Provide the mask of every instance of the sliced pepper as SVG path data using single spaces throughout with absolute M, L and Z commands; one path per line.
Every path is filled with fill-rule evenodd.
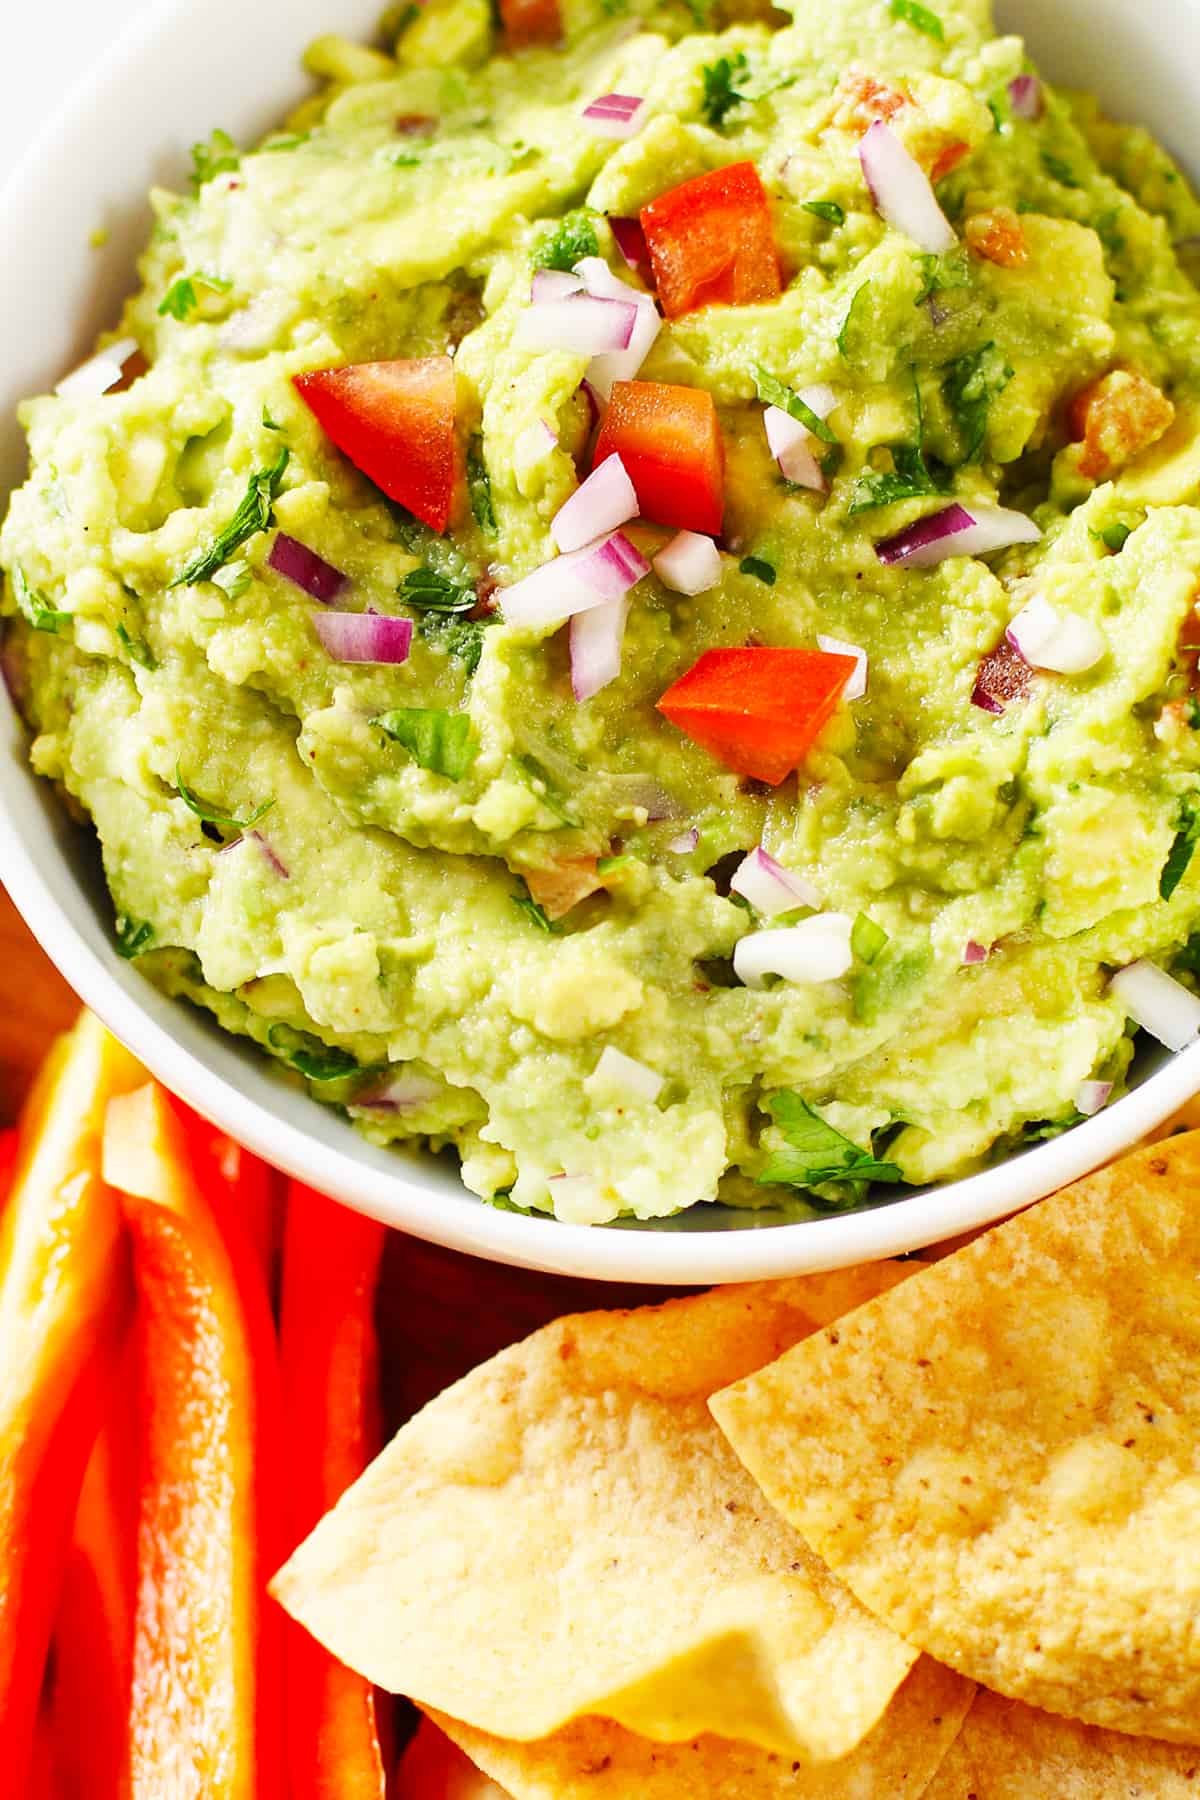
M 616 381 L 595 448 L 593 469 L 613 454 L 619 454 L 637 495 L 641 516 L 658 524 L 713 535 L 721 531 L 724 501 L 724 449 L 715 403 L 709 392 L 686 386 L 656 382 Z
M 290 1187 L 285 1240 L 281 1343 L 292 1543 L 300 1543 L 368 1465 L 382 1444 L 374 1297 L 386 1231 L 383 1226 L 350 1212 L 300 1183 Z M 285 1643 L 286 1733 L 292 1800 L 383 1800 L 387 1784 L 373 1687 L 336 1660 L 299 1626 L 288 1624 Z
M 272 1291 L 283 1226 L 284 1178 L 250 1151 L 179 1102 L 176 1107 L 183 1118 L 200 1185 L 219 1210 L 223 1231 L 234 1221 L 249 1240 L 267 1280 L 268 1291 Z
M 17 1156 L 18 1136 L 15 1129 L 10 1128 L 0 1131 L 0 1208 L 2 1208 L 7 1197 Z
M 454 367 L 449 355 L 366 363 L 309 372 L 293 378 L 296 389 L 334 444 L 392 500 L 403 506 L 438 533 L 443 532 L 449 522 L 458 476 L 458 457 L 455 436 L 456 390 Z
M 559 0 L 499 0 L 500 16 L 508 47 L 513 49 L 536 45 L 557 44 L 562 39 L 563 29 Z
M 695 177 L 661 195 L 641 209 L 640 218 L 650 257 L 659 299 L 666 317 L 675 317 L 714 303 L 741 304 L 771 300 L 783 290 L 769 199 L 753 162 L 745 161 Z
M 752 646 L 709 650 L 658 701 L 658 710 L 682 731 L 739 774 L 777 785 L 797 766 L 833 712 L 857 663 L 851 656 L 799 648 Z
M 143 1078 L 140 1068 L 92 1016 L 84 1013 L 72 1032 L 54 1044 L 26 1106 L 9 1200 L 0 1223 L 0 1588 L 0 1766 L 5 1792 L 24 1794 L 37 1720 L 46 1654 L 66 1562 L 72 1522 L 85 1465 L 102 1416 L 102 1400 L 112 1382 L 120 1338 L 128 1319 L 130 1298 L 118 1203 L 101 1176 L 101 1127 L 107 1100 Z
M 120 1193 L 134 1248 L 141 1431 L 137 1532 L 138 1589 L 134 1615 L 130 1785 L 133 1800 L 151 1800 L 172 1791 L 180 1768 L 188 1769 L 206 1800 L 260 1800 L 283 1793 L 278 1617 L 263 1595 L 263 1573 L 276 1565 L 281 1541 L 277 1346 L 261 1269 L 243 1235 L 219 1228 L 216 1210 L 197 1183 L 182 1123 L 162 1089 L 151 1083 L 109 1105 L 104 1134 L 104 1175 Z

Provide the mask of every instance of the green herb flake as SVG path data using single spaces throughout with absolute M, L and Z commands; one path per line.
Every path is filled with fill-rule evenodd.
M 1159 882 L 1159 894 L 1164 901 L 1169 900 L 1179 886 L 1190 864 L 1200 836 L 1200 792 L 1183 795 L 1180 801 L 1176 835 L 1161 871 Z
M 281 1059 L 307 1079 L 316 1082 L 327 1082 L 344 1079 L 348 1076 L 362 1072 L 360 1065 L 351 1054 L 337 1047 L 325 1045 L 314 1035 L 277 1022 L 267 1032 L 267 1044 L 279 1053 Z
M 174 587 L 210 579 L 250 537 L 270 528 L 274 520 L 274 504 L 290 459 L 290 450 L 283 446 L 273 466 L 256 471 L 250 478 L 246 493 L 232 518 L 207 548 L 196 555 L 170 585 Z
M 1091 534 L 1112 554 L 1119 554 L 1123 549 L 1133 528 L 1121 522 L 1116 522 Z
M 757 1180 L 763 1184 L 780 1184 L 809 1189 L 827 1183 L 845 1183 L 853 1188 L 856 1201 L 869 1181 L 895 1183 L 904 1180 L 901 1169 L 894 1163 L 877 1160 L 871 1152 L 860 1148 L 824 1120 L 803 1098 L 786 1088 L 770 1095 L 766 1107 L 785 1140 L 785 1147 L 772 1155 Z
M 873 963 L 889 941 L 888 933 L 865 914 L 860 912 L 855 918 L 852 928 L 850 942 L 853 954 L 861 961 L 867 964 Z
M 889 11 L 893 19 L 903 22 L 939 42 L 945 42 L 944 27 L 939 17 L 916 0 L 890 0 Z
M 598 876 L 604 878 L 610 876 L 619 876 L 636 867 L 643 866 L 641 858 L 628 851 L 598 859 L 596 868 Z
M 836 338 L 837 347 L 842 358 L 853 363 L 855 355 L 855 344 L 860 330 L 865 326 L 867 310 L 871 303 L 871 280 L 862 282 L 853 294 Z
M 566 214 L 549 235 L 545 237 L 535 246 L 531 260 L 534 269 L 551 269 L 569 273 L 582 258 L 599 256 L 599 243 L 592 217 L 586 210 L 578 209 Z
M 180 798 L 192 813 L 205 824 L 210 825 L 223 834 L 242 833 L 248 830 L 273 809 L 275 802 L 273 797 L 262 803 L 246 819 L 238 819 L 200 799 L 182 777 L 180 761 L 176 761 L 175 786 Z
M 16 603 L 22 615 L 34 629 L 53 634 L 57 633 L 60 627 L 71 622 L 73 614 L 53 608 L 44 592 L 30 584 L 20 564 L 14 564 L 11 570 L 11 583 Z
M 282 431 L 286 428 L 272 418 L 265 404 L 262 409 L 261 420 L 262 424 L 266 430 L 277 433 Z
M 423 566 L 408 572 L 397 590 L 400 597 L 407 605 L 422 611 L 456 614 L 471 611 L 477 603 L 477 596 L 473 587 L 456 581 L 429 567 Z
M 116 634 L 120 643 L 132 661 L 147 670 L 154 670 L 157 666 L 156 659 L 145 640 L 131 635 L 123 623 L 117 623 Z
M 150 948 L 155 933 L 151 923 L 122 914 L 117 917 L 115 924 L 115 946 L 118 954 L 125 960 L 133 960 Z
M 744 53 L 738 51 L 733 57 L 722 56 L 713 64 L 702 67 L 703 92 L 701 111 L 706 123 L 716 130 L 721 130 L 728 113 L 751 98 L 735 85 L 742 78 L 748 74 L 748 64 Z
M 405 750 L 420 767 L 457 782 L 466 775 L 477 753 L 477 745 L 471 738 L 469 713 L 435 708 L 398 708 L 374 717 L 371 722 Z
M 920 306 L 936 294 L 965 288 L 970 285 L 970 269 L 966 254 L 961 248 L 940 254 L 921 252 L 915 258 L 922 285 L 913 304 Z
M 157 309 L 159 316 L 170 316 L 183 323 L 195 311 L 199 303 L 197 287 L 216 293 L 229 292 L 233 284 L 230 280 L 202 272 L 197 272 L 178 279 L 167 291 Z
M 476 671 L 482 656 L 486 621 L 438 611 L 422 613 L 417 629 L 425 641 L 461 663 L 469 679 Z
M 473 515 L 480 529 L 490 536 L 496 536 L 497 522 L 491 492 L 491 482 L 483 453 L 481 440 L 477 437 L 472 440 L 467 453 L 466 468 L 468 491 Z
M 890 471 L 868 471 L 858 478 L 852 491 L 846 516 L 853 516 L 869 509 L 890 505 L 900 500 L 941 495 L 947 491 L 945 483 L 930 470 L 920 448 L 916 444 L 899 443 L 889 446 L 894 468 Z
M 752 555 L 743 558 L 739 565 L 740 572 L 753 577 L 769 586 L 773 586 L 776 581 L 776 569 L 772 564 L 764 559 Z
M 943 394 L 958 429 L 963 445 L 963 461 L 969 463 L 977 460 L 985 441 L 990 406 L 1012 379 L 1014 371 L 993 341 L 976 350 L 959 357 L 948 366 L 943 379 Z
M 1082 185 L 1069 164 L 1062 158 L 1052 153 L 1043 151 L 1041 155 L 1041 162 L 1044 169 L 1051 177 L 1062 185 L 1071 189 L 1079 189 Z
M 214 573 L 212 580 L 226 595 L 230 601 L 236 601 L 247 591 L 253 578 L 253 572 L 250 563 L 243 559 L 238 559 L 225 565 Z
M 266 140 L 259 148 L 261 153 L 277 153 L 290 151 L 303 145 L 309 141 L 312 134 L 307 132 L 276 134 Z
M 511 895 L 513 904 L 538 929 L 544 933 L 555 934 L 561 929 L 556 923 L 550 920 L 544 909 L 532 896 L 526 887 L 524 893 Z
M 754 364 L 754 373 L 758 396 L 764 403 L 781 409 L 798 422 L 802 423 L 811 434 L 827 444 L 836 444 L 838 440 L 829 425 L 793 390 L 780 381 L 760 364 Z
M 533 791 L 541 803 L 562 825 L 572 828 L 578 828 L 580 824 L 578 817 L 569 809 L 566 799 L 538 760 L 530 754 L 517 754 L 512 759 L 519 776 Z
M 236 171 L 240 165 L 240 153 L 233 139 L 224 130 L 215 129 L 207 141 L 194 144 L 191 151 L 192 162 L 191 183 L 196 193 L 206 183 L 221 173 Z
M 816 200 L 802 203 L 803 210 L 834 226 L 841 226 L 845 221 L 845 212 L 838 203 L 828 200 Z

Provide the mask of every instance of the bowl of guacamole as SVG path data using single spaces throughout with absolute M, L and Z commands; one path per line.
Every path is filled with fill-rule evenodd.
M 14 719 L 5 794 L 6 878 L 76 983 L 179 1087 L 284 1163 L 427 1234 L 548 1265 L 641 1273 L 648 1239 L 668 1280 L 804 1266 L 914 1243 L 1031 1198 L 1125 1142 L 1200 1080 L 1200 293 L 1200 207 L 1180 166 L 1143 124 L 1117 124 L 1090 93 L 1059 86 L 976 0 L 799 0 L 788 10 L 677 0 L 426 0 L 314 35 L 315 7 L 270 20 L 277 73 L 228 89 L 207 73 L 172 107 L 200 15 L 176 8 L 125 49 L 15 182 L 6 228 L 149 66 L 166 90 L 123 162 L 168 173 L 119 236 L 127 296 L 75 358 L 44 322 L 24 370 L 7 368 L 27 449 L 0 526 L 4 671 Z M 117 252 L 71 246 L 67 271 Z M 61 233 L 98 197 L 86 180 Z

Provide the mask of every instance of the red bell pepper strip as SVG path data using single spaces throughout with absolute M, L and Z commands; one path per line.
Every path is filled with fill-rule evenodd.
M 656 382 L 620 381 L 615 383 L 595 448 L 593 468 L 618 452 L 637 495 L 641 515 L 654 523 L 714 535 L 721 531 L 724 501 L 724 449 L 713 396 L 702 389 Z
M 557 44 L 562 39 L 563 29 L 559 0 L 499 0 L 499 11 L 508 47 L 513 49 L 537 45 Z
M 453 362 L 447 354 L 420 358 L 368 363 L 309 372 L 292 378 L 299 394 L 335 445 L 392 500 L 403 506 L 438 533 L 444 531 L 449 521 L 457 485 L 458 459 L 455 435 L 456 387 Z
M 137 1063 L 86 1013 L 71 1032 L 54 1045 L 24 1111 L 10 1197 L 0 1223 L 0 1778 L 4 1792 L 25 1794 L 46 1658 L 81 1480 L 114 1373 L 120 1338 L 128 1319 L 130 1296 L 118 1201 L 102 1180 L 100 1146 L 103 1110 L 110 1096 L 143 1077 Z
M 374 1299 L 386 1228 L 343 1208 L 298 1182 L 290 1186 L 285 1239 L 281 1342 L 292 1542 L 301 1542 L 367 1466 L 382 1444 Z M 373 1687 L 333 1658 L 299 1626 L 288 1624 L 285 1643 L 286 1737 L 291 1783 L 289 1800 L 384 1800 L 387 1782 Z
M 659 300 L 666 317 L 675 317 L 714 303 L 743 304 L 774 299 L 781 291 L 781 274 L 769 202 L 754 163 L 744 161 L 698 176 L 663 194 L 642 208 L 640 218 L 651 260 Z
M 211 1198 L 223 1231 L 236 1228 L 249 1240 L 272 1294 L 282 1238 L 286 1179 L 247 1149 L 178 1101 L 177 1110 L 183 1118 L 201 1189 Z
M 273 1800 L 283 1792 L 279 1673 L 279 1617 L 262 1592 L 265 1572 L 276 1567 L 281 1543 L 277 1348 L 262 1272 L 242 1235 L 220 1230 L 216 1210 L 197 1183 L 182 1122 L 162 1089 L 151 1083 L 108 1107 L 104 1140 L 104 1176 L 120 1192 L 134 1250 L 141 1433 L 137 1525 L 138 1588 L 134 1613 L 130 1791 L 133 1800 L 155 1800 L 178 1789 L 179 1770 L 188 1771 L 187 1793 L 207 1800 Z
M 2 1209 L 10 1187 L 18 1150 L 18 1135 L 15 1129 L 9 1128 L 0 1132 L 0 1209 Z
M 851 656 L 797 648 L 756 646 L 709 650 L 659 699 L 658 708 L 673 724 L 739 774 L 777 785 L 797 766 L 833 712 L 857 663 Z

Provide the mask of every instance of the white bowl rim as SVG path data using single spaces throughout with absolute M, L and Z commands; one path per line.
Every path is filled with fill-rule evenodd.
M 69 916 L 9 810 L 5 781 L 0 780 L 0 872 L 11 897 L 41 945 L 79 996 L 156 1077 L 211 1121 L 296 1179 L 332 1194 L 362 1212 L 417 1237 L 497 1262 L 591 1279 L 679 1286 L 735 1282 L 814 1272 L 910 1252 L 985 1226 L 1047 1195 L 1130 1147 L 1200 1089 L 1200 1042 L 1174 1056 L 1109 1108 L 1065 1133 L 983 1171 L 869 1210 L 755 1229 L 624 1230 L 572 1225 L 490 1207 L 463 1191 L 461 1204 L 421 1192 L 405 1180 L 319 1139 L 249 1097 L 180 1042 L 164 1021 L 170 1014 L 122 978 L 126 966 L 95 953 Z M 63 127 L 183 13 L 189 0 L 161 0 L 131 22 L 87 76 L 68 92 L 0 191 L 0 243 L 6 241 L 24 183 Z

